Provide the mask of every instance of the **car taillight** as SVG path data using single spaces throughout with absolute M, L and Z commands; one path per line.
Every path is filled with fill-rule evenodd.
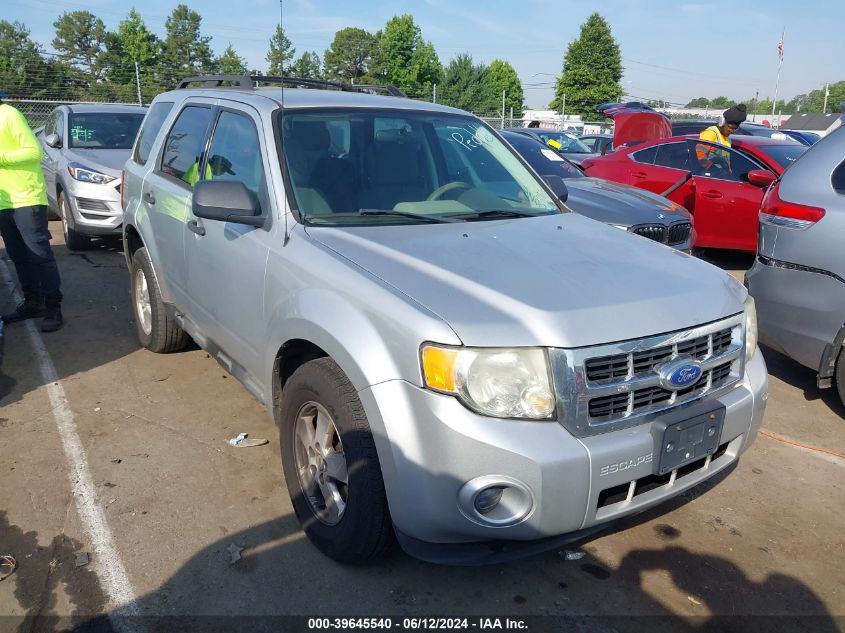
M 121 170 L 120 183 L 120 195 L 121 209 L 125 211 L 125 170 Z
M 776 182 L 767 192 L 762 203 L 760 213 L 760 222 L 795 229 L 807 229 L 824 217 L 826 211 L 822 208 L 799 204 L 783 200 L 779 195 L 780 182 Z

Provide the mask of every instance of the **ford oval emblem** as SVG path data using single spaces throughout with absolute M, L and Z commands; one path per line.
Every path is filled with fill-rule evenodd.
M 672 391 L 676 391 L 681 390 L 693 385 L 701 378 L 703 371 L 699 362 L 687 356 L 674 359 L 655 368 L 659 376 L 661 386 Z

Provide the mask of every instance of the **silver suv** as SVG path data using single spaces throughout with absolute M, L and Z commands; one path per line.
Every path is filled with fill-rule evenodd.
M 845 131 L 840 128 L 810 147 L 767 192 L 761 207 L 757 260 L 746 276 L 746 284 L 760 307 L 762 342 L 818 372 L 818 386 L 824 388 L 836 385 L 840 397 L 845 404 L 845 324 L 845 265 L 843 261 L 841 240 L 845 226 Z
M 127 105 L 101 104 L 61 105 L 51 112 L 45 125 L 37 134 L 44 150 L 41 163 L 47 186 L 47 193 L 50 204 L 62 221 L 65 243 L 69 250 L 83 250 L 89 246 L 91 237 L 120 236 L 122 220 L 120 185 L 120 172 L 130 153 L 133 143 L 146 112 L 146 107 Z
M 284 475 L 296 514 L 313 544 L 337 561 L 358 562 L 379 556 L 396 537 L 405 551 L 427 560 L 470 563 L 513 556 L 584 536 L 617 518 L 645 510 L 730 467 L 756 436 L 767 398 L 767 369 L 757 348 L 754 304 L 733 277 L 697 259 L 567 211 L 561 181 L 543 180 L 481 120 L 456 109 L 372 92 L 372 87 L 309 83 L 326 89 L 255 88 L 252 78 L 213 77 L 187 81 L 154 99 L 125 170 L 125 240 L 138 335 L 144 347 L 157 352 L 177 351 L 191 336 L 265 405 L 279 426 Z

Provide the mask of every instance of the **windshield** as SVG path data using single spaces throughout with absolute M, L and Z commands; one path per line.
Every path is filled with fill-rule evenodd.
M 792 164 L 798 157 L 805 152 L 808 146 L 798 143 L 787 145 L 765 145 L 760 148 L 763 152 L 783 168 L 785 168 Z
M 70 148 L 105 149 L 131 149 L 137 132 L 144 117 L 144 112 L 129 113 L 71 113 L 69 117 L 69 126 L 68 135 Z
M 572 163 L 555 151 L 533 138 L 516 133 L 504 132 L 503 136 L 540 176 L 556 175 L 566 179 L 583 178 L 583 173 Z
M 474 117 L 415 111 L 363 109 L 346 109 L 284 111 L 282 124 L 284 157 L 297 207 L 304 221 L 314 224 L 386 224 L 481 220 L 560 213 L 555 200 L 518 158 L 479 121 Z
M 577 138 L 564 132 L 544 132 L 539 132 L 539 137 L 548 145 L 563 153 L 589 154 L 593 153 L 587 145 Z

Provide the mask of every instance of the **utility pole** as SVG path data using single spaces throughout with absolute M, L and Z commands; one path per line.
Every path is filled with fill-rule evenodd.
M 505 125 L 505 121 L 506 99 L 506 90 L 503 89 L 502 96 L 501 122 L 501 129 L 504 129 Z
M 139 106 L 143 106 L 141 91 L 139 73 L 139 69 L 137 61 L 135 61 L 134 64 L 136 82 L 138 102 Z
M 778 49 L 779 53 L 779 63 L 772 109 L 772 123 L 774 124 L 776 106 L 777 104 L 777 99 L 780 76 L 783 62 L 784 39 L 785 33 L 785 25 L 784 27 Z
M 824 102 L 823 109 L 823 113 L 826 113 L 827 102 L 829 94 L 829 83 L 826 83 L 825 86 Z
M 562 101 L 561 114 L 562 118 L 561 125 L 561 129 L 565 129 L 565 111 L 566 95 L 562 93 Z
M 433 85 L 433 103 L 437 104 L 437 85 L 435 82 Z

